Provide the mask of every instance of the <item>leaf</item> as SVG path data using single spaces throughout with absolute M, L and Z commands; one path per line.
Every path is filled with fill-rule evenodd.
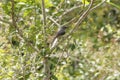
M 111 2 L 107 2 L 111 5 L 114 6 L 119 9 L 120 9 L 120 6 L 115 4 Z
M 46 7 L 52 7 L 53 5 L 51 1 L 52 0 L 45 0 Z
M 2 5 L 1 1 L 0 3 L 0 7 Z
M 89 2 L 86 0 L 82 0 L 82 3 L 86 5 L 89 5 Z
M 106 2 L 110 2 L 110 0 L 106 0 Z
M 5 53 L 6 51 L 2 49 L 0 49 L 0 53 Z
M 50 0 L 45 0 L 45 8 L 48 8 L 53 6 L 52 1 Z M 40 2 L 40 4 L 42 4 L 42 0 Z
M 54 75 L 52 75 L 52 79 L 54 80 L 58 80 L 58 78 Z

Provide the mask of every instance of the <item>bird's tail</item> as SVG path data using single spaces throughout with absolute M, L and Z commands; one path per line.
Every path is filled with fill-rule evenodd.
M 51 48 L 55 47 L 56 44 L 58 40 L 59 39 L 55 37 L 52 42 L 51 45 L 50 49 L 53 49 Z

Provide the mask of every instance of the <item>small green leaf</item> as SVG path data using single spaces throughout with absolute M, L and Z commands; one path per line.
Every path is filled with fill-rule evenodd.
M 86 5 L 89 5 L 89 2 L 86 0 L 82 0 L 82 3 Z

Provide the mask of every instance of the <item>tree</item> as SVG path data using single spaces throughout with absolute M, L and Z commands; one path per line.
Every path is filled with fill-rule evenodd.
M 8 0 L 0 2 L 1 10 L 0 14 L 1 34 L 1 39 L 3 39 L 1 43 L 0 55 L 1 59 L 1 71 L 0 79 L 10 79 L 17 80 L 15 79 L 25 80 L 29 79 L 38 80 L 74 80 L 98 80 L 102 79 L 107 80 L 111 79 L 112 80 L 116 79 L 118 80 L 120 79 L 119 66 L 119 54 L 118 56 L 119 50 L 119 38 L 120 14 L 118 0 L 114 1 L 98 0 L 99 1 L 91 0 L 80 0 L 82 1 L 76 0 L 11 0 Z M 51 47 L 53 38 L 53 35 L 55 35 L 58 28 L 63 26 L 67 26 L 66 34 L 60 37 L 59 38 L 54 47 Z

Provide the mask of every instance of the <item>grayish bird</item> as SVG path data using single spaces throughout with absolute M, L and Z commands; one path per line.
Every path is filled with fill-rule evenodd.
M 51 48 L 53 48 L 55 45 L 57 41 L 57 38 L 65 34 L 66 30 L 67 27 L 65 26 L 61 27 L 58 29 L 58 31 L 53 39 Z

